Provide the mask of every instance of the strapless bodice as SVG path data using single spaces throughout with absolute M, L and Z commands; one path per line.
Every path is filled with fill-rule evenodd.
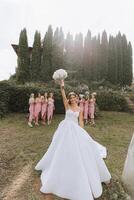
M 74 111 L 70 109 L 67 109 L 66 112 L 65 116 L 65 120 L 68 120 L 78 123 L 79 111 Z

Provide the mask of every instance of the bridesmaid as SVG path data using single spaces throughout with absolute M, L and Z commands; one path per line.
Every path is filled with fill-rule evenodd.
M 50 93 L 48 99 L 48 103 L 47 112 L 47 116 L 48 124 L 49 126 L 51 122 L 53 117 L 53 113 L 55 108 L 54 103 L 53 93 Z
M 95 113 L 95 105 L 96 101 L 94 93 L 93 94 L 92 92 L 91 97 L 89 101 L 89 119 L 92 120 L 88 122 L 92 124 L 90 125 L 95 125 L 94 117 Z
M 80 96 L 79 104 L 79 108 L 80 107 L 82 112 L 84 112 L 84 106 L 85 100 L 84 96 Z
M 38 120 L 39 122 L 39 115 L 41 112 L 41 95 L 42 94 L 38 93 L 38 97 L 36 97 L 35 102 L 35 125 L 39 126 L 37 125 L 39 125 Z
M 47 106 L 48 102 L 47 97 L 47 92 L 45 92 L 44 96 L 41 97 L 41 104 L 42 102 L 41 106 L 42 104 L 41 108 L 41 112 L 42 124 L 45 125 L 47 113 Z
M 86 125 L 88 122 L 89 106 L 89 96 L 87 96 L 85 97 L 84 108 L 84 119 Z
M 29 101 L 29 116 L 28 125 L 32 128 L 33 127 L 32 122 L 34 118 L 34 105 L 35 101 L 34 97 L 34 93 L 33 92 L 30 96 Z

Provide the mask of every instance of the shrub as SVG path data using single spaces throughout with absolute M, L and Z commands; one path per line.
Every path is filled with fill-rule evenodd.
M 100 91 L 102 92 L 98 92 L 97 95 L 97 103 L 99 107 L 101 110 L 112 111 L 128 111 L 128 106 L 126 101 L 123 95 L 118 92 L 110 91 Z
M 8 113 L 8 109 L 9 99 L 9 95 L 10 85 L 5 81 L 1 81 L 0 88 L 0 118 L 4 117 L 5 114 Z
M 58 114 L 64 113 L 64 109 L 60 91 L 59 87 L 57 84 L 56 86 L 54 82 L 51 83 L 51 87 L 45 84 L 41 86 L 33 83 L 32 84 L 20 85 L 11 84 L 11 82 L 5 81 L 1 81 L 0 84 L 0 117 L 2 117 L 8 112 L 24 112 L 24 113 L 28 112 L 28 100 L 31 93 L 35 93 L 36 96 L 39 91 L 42 95 L 45 92 L 52 92 L 54 93 L 55 101 L 55 106 L 56 108 L 55 113 L 60 113 Z M 97 92 L 97 103 L 100 110 L 117 111 L 127 111 L 128 107 L 125 99 L 123 95 L 118 92 L 103 90 Z M 77 93 L 81 93 L 78 86 L 77 88 L 73 87 L 67 84 L 66 87 L 66 92 L 74 91 Z

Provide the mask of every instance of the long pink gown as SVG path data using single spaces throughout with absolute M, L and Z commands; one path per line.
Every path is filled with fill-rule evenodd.
M 35 103 L 35 109 L 34 113 L 35 117 L 39 117 L 38 116 L 41 111 L 41 98 L 36 98 Z
M 89 100 L 85 100 L 84 107 L 84 119 L 87 120 L 88 120 L 88 116 L 89 108 Z
M 47 99 L 43 99 L 45 100 L 42 100 L 41 112 L 41 116 L 42 118 L 46 117 L 47 113 L 47 106 L 48 104 Z
M 54 108 L 54 99 L 50 98 L 48 100 L 47 115 L 48 120 L 51 119 L 52 119 L 55 106 Z
M 80 99 L 79 104 L 79 106 L 82 112 L 84 111 L 84 106 L 85 100 L 84 99 Z
M 89 117 L 92 119 L 94 119 L 95 107 L 95 100 L 94 99 L 90 99 L 89 104 Z
M 29 101 L 29 122 L 33 122 L 32 121 L 34 118 L 34 108 L 35 110 L 34 102 L 34 98 L 30 98 Z

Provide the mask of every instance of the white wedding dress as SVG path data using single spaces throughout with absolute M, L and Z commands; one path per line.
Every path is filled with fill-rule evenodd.
M 42 170 L 41 176 L 41 180 L 42 186 L 39 190 L 43 193 L 51 193 L 56 195 L 60 197 L 72 200 L 92 200 L 101 196 L 102 192 L 102 187 L 101 182 L 106 182 L 110 180 L 111 176 L 103 160 L 103 157 L 106 157 L 106 148 L 94 141 L 85 130 L 78 125 L 79 112 L 68 109 L 66 112 L 65 118 L 59 125 L 54 135 L 51 143 L 47 151 L 42 158 L 35 167 L 36 170 Z

